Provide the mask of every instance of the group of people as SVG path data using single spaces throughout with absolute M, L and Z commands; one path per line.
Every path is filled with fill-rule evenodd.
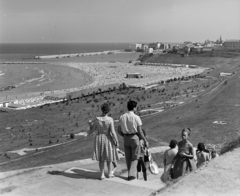
M 196 150 L 193 146 L 189 141 L 188 139 L 191 133 L 191 129 L 189 128 L 184 128 L 182 131 L 182 139 L 179 143 L 175 140 L 171 140 L 169 145 L 170 149 L 165 151 L 164 156 L 163 162 L 164 166 L 164 172 L 160 179 L 164 182 L 165 182 L 169 180 L 178 178 L 179 177 L 187 175 L 189 172 L 194 171 L 198 168 L 210 161 L 210 160 L 219 156 L 214 148 L 210 150 L 205 147 L 204 143 L 199 143 Z
M 136 170 L 143 172 L 144 178 L 147 181 L 146 167 L 143 159 L 145 152 L 149 147 L 148 141 L 146 140 L 145 133 L 142 129 L 142 122 L 139 116 L 134 113 L 137 109 L 137 102 L 130 100 L 127 104 L 128 112 L 120 116 L 118 129 L 117 130 L 118 134 L 122 137 L 124 141 L 124 146 L 125 156 L 128 173 L 128 180 L 130 181 L 136 179 Z M 99 166 L 101 175 L 100 178 L 101 180 L 106 178 L 106 177 L 110 178 L 114 177 L 114 172 L 117 166 L 117 160 L 119 160 L 118 152 L 122 152 L 119 149 L 119 143 L 117 135 L 115 129 L 114 124 L 114 120 L 108 115 L 110 111 L 110 107 L 108 103 L 104 103 L 101 107 L 102 112 L 101 116 L 97 117 L 92 121 L 89 121 L 90 129 L 88 136 L 97 131 L 95 138 L 94 145 L 93 159 L 99 161 Z M 105 161 L 107 163 L 108 173 L 105 177 L 104 169 L 104 165 Z M 112 170 L 112 165 L 114 166 Z
M 145 181 L 147 180 L 147 172 L 146 161 L 149 145 L 149 144 L 146 138 L 146 133 L 142 128 L 142 122 L 139 116 L 135 114 L 137 107 L 137 102 L 130 100 L 127 104 L 128 112 L 120 116 L 118 128 L 116 134 L 113 117 L 108 116 L 110 110 L 110 106 L 107 102 L 101 106 L 102 114 L 93 120 L 89 120 L 90 131 L 88 135 L 95 133 L 93 159 L 99 161 L 100 175 L 100 179 L 110 178 L 114 177 L 114 173 L 117 167 L 117 162 L 119 159 L 119 153 L 125 155 L 129 181 L 133 180 L 139 177 L 137 172 L 143 172 L 143 176 Z M 196 151 L 188 139 L 191 133 L 191 128 L 184 128 L 182 131 L 182 139 L 179 143 L 175 140 L 171 140 L 169 150 L 165 151 L 164 156 L 164 172 L 160 179 L 164 182 L 183 176 L 192 171 L 194 171 L 204 163 L 217 156 L 215 151 L 211 152 L 205 148 L 204 143 L 199 143 Z M 124 139 L 124 154 L 119 148 L 119 141 L 117 136 L 117 132 Z M 108 173 L 105 177 L 104 166 L 105 161 L 107 163 Z

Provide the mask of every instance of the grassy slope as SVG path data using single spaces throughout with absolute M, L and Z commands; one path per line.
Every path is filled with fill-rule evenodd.
M 233 59 L 231 58 L 223 58 L 217 55 L 212 55 L 212 58 L 210 54 L 211 53 L 202 53 L 204 54 L 195 55 L 191 55 L 188 57 L 182 57 L 178 54 L 163 54 L 165 55 L 159 54 L 155 55 L 151 56 L 152 55 L 147 54 L 141 57 L 140 60 L 144 62 L 159 63 L 167 63 L 180 64 L 184 64 L 197 65 L 205 67 L 214 67 L 222 63 L 227 63 Z M 239 58 L 240 54 L 240 52 L 238 55 Z
M 152 146 L 167 144 L 171 139 L 175 139 L 179 140 L 180 138 L 181 129 L 185 127 L 189 127 L 193 128 L 193 132 L 191 136 L 190 141 L 195 145 L 199 142 L 212 143 L 222 145 L 223 143 L 231 141 L 239 136 L 239 129 L 238 131 L 239 124 L 238 117 L 240 112 L 240 108 L 235 106 L 235 104 L 240 104 L 239 99 L 240 93 L 238 89 L 239 77 L 240 76 L 236 75 L 233 78 L 229 79 L 227 85 L 221 85 L 218 90 L 203 97 L 199 98 L 195 101 L 186 105 L 176 108 L 170 110 L 147 119 L 143 119 L 144 127 L 146 127 L 148 136 Z M 30 156 L 27 158 L 20 161 L 9 162 L 6 164 L 1 165 L 2 170 L 6 170 L 30 167 L 38 166 L 47 164 L 51 164 L 69 161 L 82 159 L 91 157 L 93 142 L 93 137 L 89 138 L 81 138 L 70 144 L 50 149 L 46 151 L 39 151 L 38 154 Z M 211 123 L 216 120 L 222 120 L 227 121 L 231 124 L 223 125 L 218 125 Z M 36 109 L 36 112 L 40 112 L 40 109 Z
M 151 136 L 155 138 L 160 141 L 170 141 L 171 139 L 175 139 L 179 140 L 180 138 L 181 129 L 185 127 L 191 127 L 193 130 L 190 140 L 196 147 L 198 142 L 221 144 L 228 142 L 238 137 L 239 133 L 239 128 L 240 122 L 238 118 L 240 112 L 240 108 L 234 105 L 236 104 L 240 104 L 239 99 L 240 95 L 239 84 L 239 76 L 237 75 L 233 78 L 229 79 L 226 85 L 222 84 L 217 91 L 215 91 L 186 105 L 176 108 L 174 108 L 170 111 L 163 113 L 151 118 L 144 120 L 144 124 L 146 125 Z M 226 125 L 221 125 L 213 124 L 214 120 L 220 120 L 230 122 Z

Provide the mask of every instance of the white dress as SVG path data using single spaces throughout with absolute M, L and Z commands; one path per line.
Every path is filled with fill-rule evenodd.
M 94 143 L 94 148 L 93 159 L 99 161 L 108 161 L 110 162 L 115 161 L 119 159 L 116 147 L 112 136 L 113 131 L 115 134 L 113 135 L 116 135 L 114 127 L 114 122 L 112 118 L 107 116 L 103 117 L 96 117 L 96 118 L 93 123 L 93 131 L 95 131 L 97 132 Z

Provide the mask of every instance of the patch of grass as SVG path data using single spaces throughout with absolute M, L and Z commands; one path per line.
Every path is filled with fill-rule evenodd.
M 152 192 L 150 196 L 155 196 L 162 193 L 173 186 L 183 178 L 184 177 L 179 177 L 179 178 L 171 180 L 171 181 L 166 182 L 166 183 L 165 187 L 153 192 Z
M 224 144 L 220 151 L 220 154 L 223 154 L 230 151 L 234 150 L 236 148 L 240 147 L 240 137 L 238 137 L 238 138 L 228 143 Z

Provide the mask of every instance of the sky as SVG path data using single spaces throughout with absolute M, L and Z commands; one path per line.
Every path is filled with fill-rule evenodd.
M 223 40 L 230 39 L 240 39 L 240 0 L 140 0 L 0 0 L 0 43 L 68 43 L 97 42 L 181 42 L 186 41 L 203 42 L 207 39 L 215 41 L 221 36 Z

